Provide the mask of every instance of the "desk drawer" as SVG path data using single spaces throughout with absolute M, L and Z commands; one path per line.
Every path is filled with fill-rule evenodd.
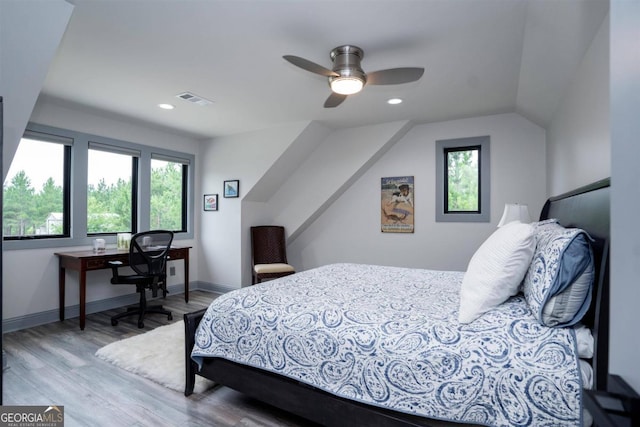
M 188 257 L 188 253 L 189 249 L 187 248 L 171 248 L 169 252 L 168 257 L 169 260 L 178 259 L 184 259 Z
M 128 255 L 121 256 L 116 256 L 107 258 L 93 259 L 88 259 L 86 262 L 86 270 L 96 270 L 101 269 L 112 268 L 108 261 L 120 261 L 127 265 L 128 263 Z

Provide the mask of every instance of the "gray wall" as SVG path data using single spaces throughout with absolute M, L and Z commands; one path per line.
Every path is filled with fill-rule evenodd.
M 0 5 L 0 94 L 4 99 L 3 160 L 3 182 L 19 143 L 32 110 L 45 79 L 49 65 L 55 54 L 73 11 L 73 5 L 62 0 L 1 0 Z
M 640 368 L 638 364 L 640 352 L 640 318 L 638 307 L 640 300 L 640 233 L 638 224 L 638 213 L 640 209 L 640 118 L 640 1 L 614 0 L 611 4 L 611 126 L 612 148 L 612 246 L 611 345 L 611 371 L 622 375 L 640 393 Z

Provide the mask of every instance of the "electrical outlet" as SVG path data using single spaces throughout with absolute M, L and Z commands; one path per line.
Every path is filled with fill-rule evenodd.
M 171 276 L 175 276 L 175 267 L 173 266 L 171 266 L 169 270 L 170 277 Z

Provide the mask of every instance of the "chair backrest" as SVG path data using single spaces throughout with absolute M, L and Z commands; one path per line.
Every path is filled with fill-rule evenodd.
M 152 231 L 141 232 L 136 234 L 131 238 L 129 255 L 131 268 L 139 275 L 152 277 L 165 275 L 167 257 L 173 238 L 173 232 L 164 230 L 150 230 Z
M 287 263 L 286 250 L 285 229 L 281 226 L 255 226 L 251 227 L 252 265 L 260 264 L 281 263 Z

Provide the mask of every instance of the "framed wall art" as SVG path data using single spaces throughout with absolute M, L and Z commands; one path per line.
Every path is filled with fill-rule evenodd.
M 223 190 L 224 190 L 223 194 L 225 198 L 235 198 L 239 197 L 239 180 L 225 180 L 223 186 Z
M 217 211 L 218 209 L 218 194 L 205 194 L 204 197 L 204 211 Z
M 381 178 L 381 232 L 407 233 L 414 233 L 414 176 L 404 176 L 402 177 L 395 177 Z

